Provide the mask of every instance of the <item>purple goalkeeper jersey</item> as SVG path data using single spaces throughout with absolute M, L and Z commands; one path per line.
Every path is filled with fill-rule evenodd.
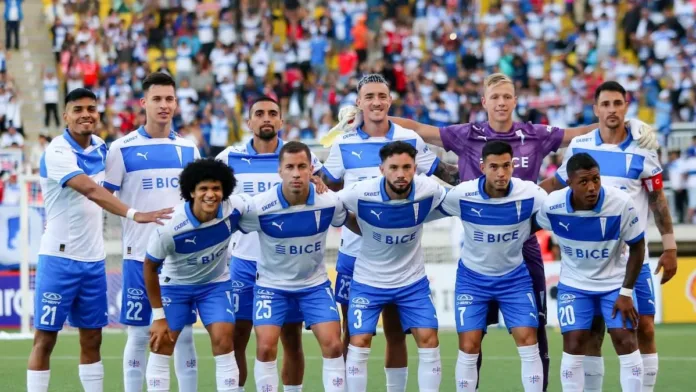
M 480 168 L 482 150 L 487 141 L 494 140 L 505 141 L 512 146 L 514 167 L 513 176 L 524 180 L 537 182 L 543 160 L 550 152 L 555 152 L 561 145 L 564 133 L 562 129 L 545 125 L 514 122 L 510 131 L 503 133 L 495 132 L 487 122 L 453 125 L 440 128 L 440 134 L 444 148 L 448 151 L 452 151 L 459 157 L 458 164 L 461 182 L 479 178 L 482 174 Z

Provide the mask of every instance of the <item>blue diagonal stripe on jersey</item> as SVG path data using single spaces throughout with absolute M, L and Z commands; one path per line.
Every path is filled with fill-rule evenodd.
M 286 213 L 274 214 L 268 214 L 259 216 L 260 227 L 263 232 L 270 237 L 282 239 L 312 236 L 326 231 L 333 220 L 333 216 L 335 211 L 335 207 L 329 207 L 320 209 Z M 319 223 L 317 226 L 315 211 L 320 211 Z
M 429 197 L 418 201 L 395 204 L 389 204 L 362 200 L 358 200 L 358 217 L 370 225 L 378 228 L 389 229 L 408 228 L 416 226 L 424 222 L 432 207 L 433 197 Z
M 386 141 L 382 142 L 373 142 L 351 143 L 340 144 L 340 149 L 344 168 L 347 169 L 372 168 L 377 167 L 381 164 L 381 160 L 379 156 L 379 151 L 384 145 L 389 143 L 391 141 Z M 402 141 L 410 144 L 414 147 L 416 147 L 416 139 L 407 139 Z
M 230 153 L 228 156 L 228 160 L 227 164 L 232 168 L 235 174 L 254 173 L 278 173 L 278 155 L 274 154 L 262 156 L 256 155 L 246 155 Z
M 207 228 L 193 230 L 173 236 L 175 248 L 175 252 L 181 254 L 188 254 L 201 251 L 208 248 L 216 245 L 230 238 L 231 234 L 238 229 L 238 223 L 240 216 L 239 211 L 235 210 L 229 215 L 230 223 L 229 229 L 225 219 Z
M 488 226 L 500 226 L 517 224 L 530 218 L 533 210 L 534 202 L 533 198 L 519 200 L 520 205 L 518 213 L 517 201 L 513 201 L 497 204 L 481 203 L 464 200 L 460 200 L 461 216 L 462 220 L 470 223 Z
M 606 176 L 633 179 L 639 179 L 644 167 L 645 157 L 641 155 L 623 152 L 613 151 L 608 151 L 579 148 L 573 148 L 573 155 L 581 153 L 586 153 L 592 156 L 599 164 L 601 176 Z
M 621 216 L 594 216 L 586 217 L 570 215 L 552 214 L 547 214 L 554 234 L 562 238 L 576 241 L 595 242 L 618 240 L 620 235 L 621 223 Z M 601 218 L 606 218 L 606 222 L 603 235 L 601 222 Z
M 130 172 L 153 169 L 163 169 L 184 168 L 186 165 L 194 160 L 194 151 L 193 147 L 179 146 L 172 144 L 155 144 L 153 145 L 146 145 L 126 147 L 121 149 L 126 172 Z M 177 146 L 181 151 L 181 160 L 177 152 Z

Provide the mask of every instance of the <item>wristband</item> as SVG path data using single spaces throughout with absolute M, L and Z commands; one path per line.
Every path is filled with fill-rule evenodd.
M 165 319 L 165 313 L 163 309 L 164 308 L 153 308 L 152 311 L 152 315 L 153 321 L 159 320 L 161 319 Z
M 661 235 L 663 247 L 663 251 L 670 250 L 676 250 L 677 248 L 676 242 L 673 232 L 668 234 Z
M 126 218 L 130 220 L 134 220 L 134 217 L 137 212 L 138 212 L 137 210 L 133 208 L 129 208 L 126 215 Z
M 633 291 L 633 289 L 622 287 L 619 292 L 619 295 L 630 297 L 632 297 Z M 154 313 L 154 308 L 153 310 L 153 315 Z

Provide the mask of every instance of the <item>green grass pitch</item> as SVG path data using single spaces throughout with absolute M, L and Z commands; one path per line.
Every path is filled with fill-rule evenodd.
M 657 328 L 657 335 L 660 363 L 657 391 L 682 392 L 696 392 L 696 325 L 664 325 Z M 511 337 L 503 329 L 492 329 L 484 341 L 484 363 L 481 376 L 481 392 L 520 391 L 520 368 L 518 356 Z M 50 392 L 72 392 L 81 391 L 77 368 L 79 351 L 77 335 L 64 333 L 59 339 L 52 358 Z M 0 341 L 0 378 L 3 392 L 25 391 L 27 359 L 31 348 L 31 341 Z M 104 334 L 102 352 L 105 369 L 105 392 L 123 391 L 121 360 L 126 335 L 122 333 Z M 304 392 L 322 391 L 321 374 L 321 356 L 313 335 L 303 335 L 306 360 L 306 370 L 304 380 Z M 441 331 L 440 338 L 443 372 L 441 391 L 454 391 L 454 369 L 457 353 L 457 334 L 451 331 Z M 215 390 L 214 363 L 207 334 L 195 334 L 199 360 L 199 391 L 204 392 Z M 368 391 L 373 392 L 385 391 L 383 368 L 384 344 L 383 336 L 379 335 L 374 338 L 370 362 Z M 553 329 L 548 329 L 552 363 L 549 391 L 560 391 L 559 366 L 562 349 L 560 331 Z M 620 391 L 618 372 L 618 360 L 607 336 L 604 347 L 606 371 L 604 385 L 604 392 Z M 408 391 L 417 391 L 417 348 L 409 339 L 409 376 Z M 253 375 L 254 347 L 252 342 L 248 351 L 249 371 Z M 246 387 L 247 392 L 255 391 L 251 377 Z M 172 367 L 173 392 L 177 390 L 174 372 Z

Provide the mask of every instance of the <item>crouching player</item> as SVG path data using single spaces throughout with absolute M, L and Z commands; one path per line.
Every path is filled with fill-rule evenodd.
M 636 336 L 633 331 L 639 319 L 632 299 L 634 286 L 641 271 L 645 251 L 644 234 L 635 208 L 630 195 L 615 187 L 602 187 L 598 163 L 588 153 L 580 153 L 572 156 L 567 163 L 568 189 L 552 192 L 535 218 L 535 225 L 552 232 L 562 250 L 560 283 L 558 287 L 558 316 L 563 336 L 563 354 L 561 364 L 561 384 L 564 392 L 583 392 L 585 377 L 583 362 L 594 316 L 600 313 L 603 317 L 620 361 L 620 383 L 624 392 L 640 392 L 642 388 L 643 367 Z M 624 241 L 629 247 L 627 256 Z
M 380 314 L 385 306 L 393 304 L 398 311 L 402 328 L 413 333 L 419 352 L 418 383 L 420 392 L 438 392 L 441 380 L 441 364 L 437 332 L 438 322 L 435 308 L 430 296 L 430 289 L 424 266 L 424 258 L 421 242 L 423 224 L 430 213 L 441 204 L 446 192 L 442 186 L 425 176 L 415 177 L 417 149 L 405 141 L 395 141 L 385 145 L 379 150 L 382 177 L 364 180 L 338 193 L 347 209 L 355 213 L 363 237 L 359 254 L 356 259 L 349 299 L 348 324 L 350 339 L 346 361 L 347 375 L 347 391 L 352 392 L 363 392 L 367 390 L 368 356 Z
M 245 198 L 250 201 L 247 195 L 237 195 L 230 197 L 235 185 L 235 179 L 228 167 L 222 162 L 208 159 L 194 161 L 187 165 L 180 175 L 181 196 L 186 201 L 175 208 L 172 219 L 163 227 L 153 232 L 148 245 L 144 267 L 144 278 L 153 316 L 150 341 L 151 349 L 146 371 L 148 391 L 169 391 L 170 385 L 169 363 L 177 338 L 189 320 L 192 310 L 196 309 L 210 335 L 215 362 L 217 391 L 236 391 L 238 384 L 238 369 L 233 350 L 234 315 L 230 289 L 231 283 L 226 254 L 231 236 L 238 228 L 238 222 L 246 208 Z M 157 271 L 164 261 L 160 276 Z

